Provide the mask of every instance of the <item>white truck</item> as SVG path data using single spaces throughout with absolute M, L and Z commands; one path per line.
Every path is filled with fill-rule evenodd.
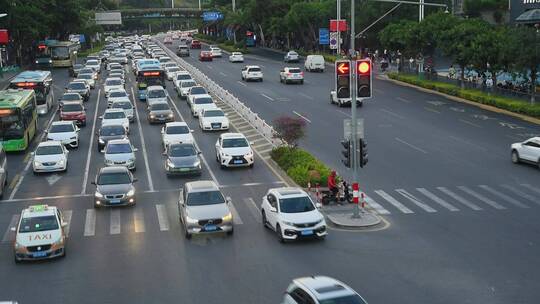
M 330 93 L 330 103 L 338 105 L 340 107 L 348 106 L 351 105 L 351 99 L 350 97 L 344 98 L 338 98 L 335 90 L 332 90 Z M 363 105 L 363 101 L 359 98 L 357 96 L 357 106 L 361 107 Z

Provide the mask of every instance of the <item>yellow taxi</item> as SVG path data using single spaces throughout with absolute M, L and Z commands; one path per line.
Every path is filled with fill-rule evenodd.
M 41 205 L 33 205 L 23 210 L 20 217 L 17 227 L 11 227 L 12 231 L 16 232 L 16 236 L 14 244 L 14 258 L 16 263 L 23 261 L 45 259 L 65 256 L 66 235 L 65 230 L 67 226 L 59 209 L 55 206 Z

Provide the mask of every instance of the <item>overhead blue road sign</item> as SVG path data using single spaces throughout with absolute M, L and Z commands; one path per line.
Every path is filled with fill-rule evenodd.
M 223 19 L 223 14 L 220 12 L 203 12 L 202 17 L 204 22 L 205 21 L 214 21 Z
M 329 29 L 327 28 L 319 28 L 319 44 L 324 45 L 326 45 L 330 44 Z

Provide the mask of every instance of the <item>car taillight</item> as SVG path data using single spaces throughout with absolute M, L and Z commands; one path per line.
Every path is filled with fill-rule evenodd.
M 287 72 L 287 76 L 290 76 L 293 75 L 289 72 Z
M 304 76 L 304 72 L 300 72 L 300 75 L 303 77 Z

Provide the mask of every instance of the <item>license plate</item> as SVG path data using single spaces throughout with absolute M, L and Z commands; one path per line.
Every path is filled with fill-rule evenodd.
M 191 170 L 188 168 L 180 168 L 181 173 L 182 172 L 185 172 Z
M 33 252 L 33 256 L 34 258 L 45 257 L 47 254 L 47 252 L 35 252 L 34 254 Z
M 313 231 L 311 230 L 305 230 L 300 233 L 305 236 L 312 235 L 313 233 Z
M 217 230 L 217 227 L 214 225 L 207 225 L 204 227 L 205 231 L 213 231 Z
M 216 129 L 219 128 L 220 128 L 220 124 L 212 124 L 212 128 Z
M 244 162 L 241 160 L 234 160 L 234 162 L 232 163 L 237 164 L 241 164 Z
M 120 203 L 120 199 L 111 199 L 110 202 L 111 204 L 115 204 Z

